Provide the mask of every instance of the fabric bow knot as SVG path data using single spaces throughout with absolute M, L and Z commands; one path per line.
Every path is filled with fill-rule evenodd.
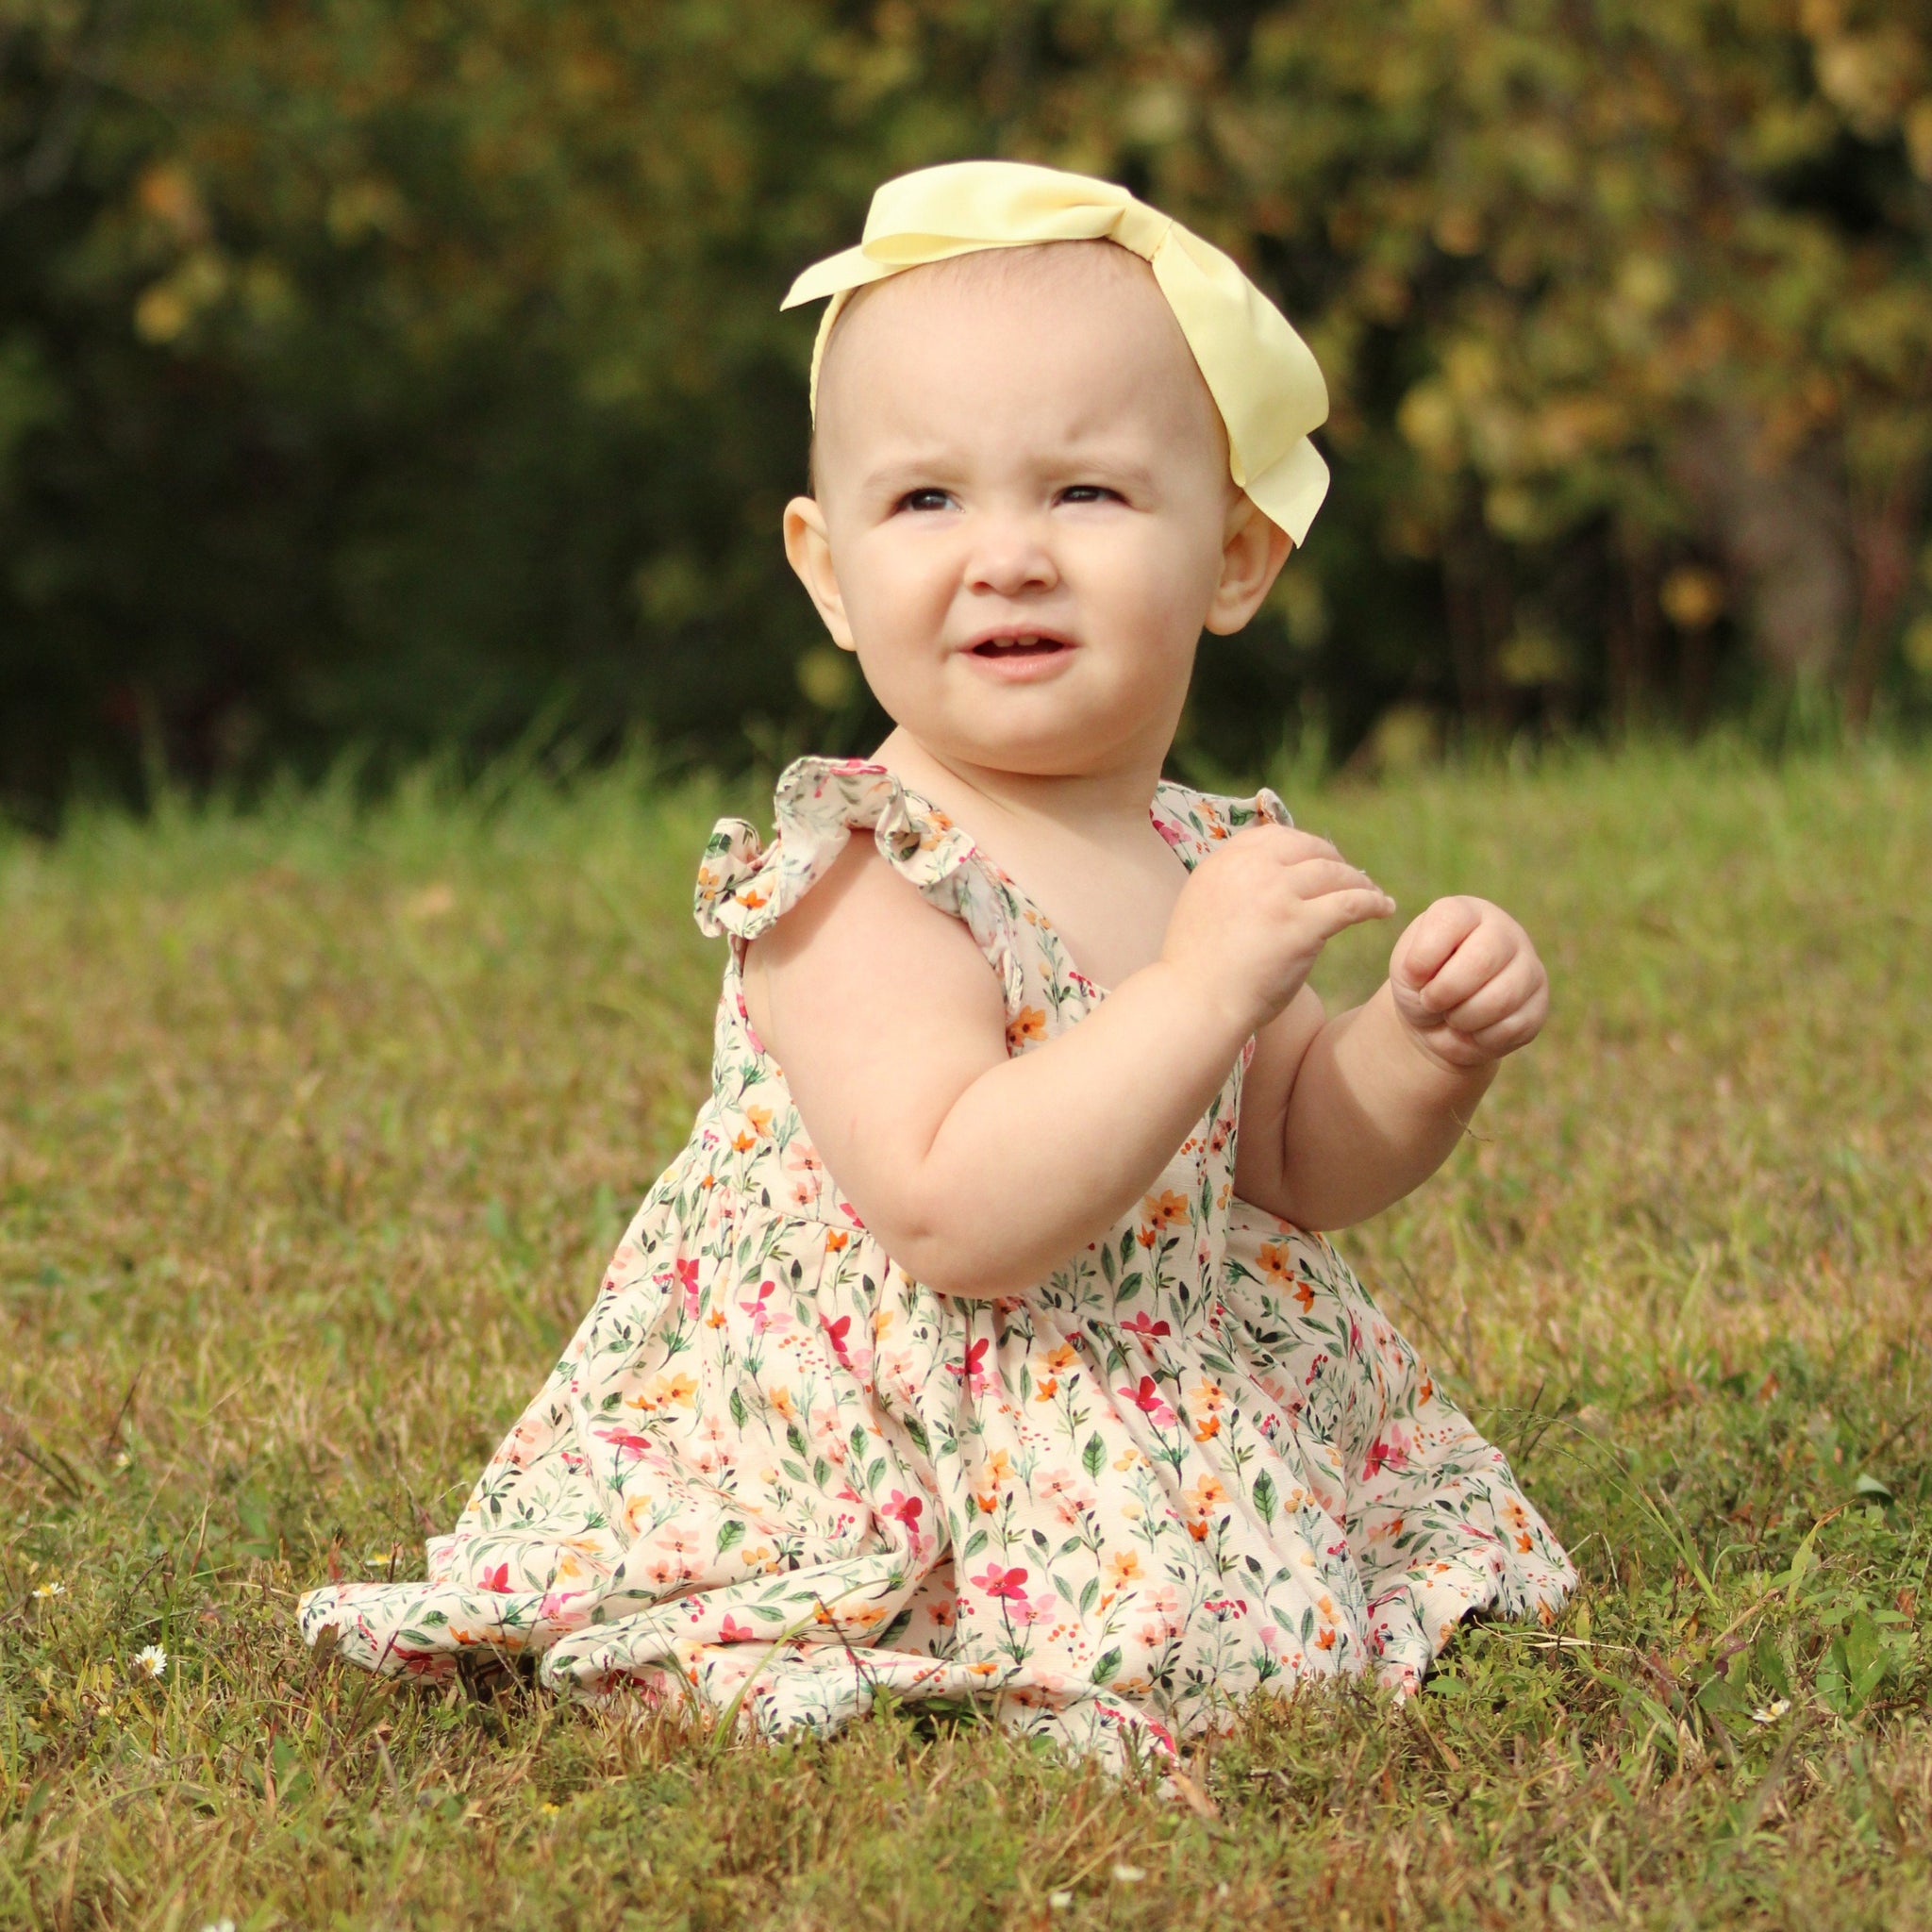
M 1326 492 L 1329 471 L 1307 436 L 1328 414 L 1326 387 L 1312 353 L 1286 319 L 1228 256 L 1113 182 L 1011 161 L 967 161 L 919 170 L 882 184 L 873 197 L 860 244 L 818 262 L 797 277 L 780 308 L 832 297 L 820 326 L 810 371 L 813 412 L 825 341 L 843 304 L 854 291 L 910 268 L 985 249 L 1061 241 L 1109 239 L 1149 261 L 1226 426 L 1234 483 L 1299 545 Z

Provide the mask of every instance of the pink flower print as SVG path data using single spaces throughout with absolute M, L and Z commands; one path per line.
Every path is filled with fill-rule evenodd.
M 1124 1387 L 1117 1389 L 1116 1393 L 1143 1411 L 1157 1427 L 1172 1426 L 1176 1421 L 1175 1413 L 1161 1395 L 1152 1375 L 1141 1375 L 1136 1388 Z
M 1029 1573 L 1025 1567 L 1003 1569 L 996 1563 L 991 1563 L 983 1574 L 969 1579 L 972 1584 L 990 1597 L 1024 1602 L 1025 1598 L 1024 1586 Z
M 900 1522 L 917 1543 L 920 1534 L 918 1520 L 924 1509 L 923 1497 L 908 1496 L 895 1488 L 879 1511 L 884 1517 Z
M 759 1287 L 755 1300 L 741 1301 L 739 1305 L 752 1318 L 751 1325 L 755 1336 L 763 1336 L 772 1319 L 773 1313 L 767 1305 L 777 1285 L 772 1281 L 765 1281 Z
M 970 1344 L 963 1367 L 948 1364 L 949 1372 L 969 1383 L 973 1393 L 979 1394 L 985 1392 L 988 1381 L 985 1360 L 990 1345 L 990 1338 L 982 1338 Z
M 1165 1321 L 1156 1321 L 1143 1311 L 1120 1324 L 1122 1331 L 1137 1335 L 1151 1356 L 1154 1352 L 1153 1344 L 1156 1339 L 1169 1337 L 1172 1333 L 1171 1324 Z
M 1384 1467 L 1398 1471 L 1404 1468 L 1407 1459 L 1407 1451 L 1399 1434 L 1392 1432 L 1388 1439 L 1377 1438 L 1371 1445 L 1362 1474 L 1365 1480 L 1374 1478 Z
M 675 1262 L 676 1278 L 682 1291 L 684 1313 L 688 1316 L 696 1317 L 700 1304 L 699 1267 L 696 1258 L 681 1258 Z
M 510 1593 L 512 1589 L 509 1579 L 508 1565 L 505 1562 L 499 1564 L 492 1570 L 484 1570 L 479 1580 L 482 1589 L 492 1593 Z
M 618 1451 L 622 1459 L 634 1462 L 641 1459 L 653 1446 L 650 1437 L 621 1429 L 598 1430 L 600 1438 Z
M 854 1366 L 846 1346 L 853 1319 L 849 1314 L 841 1316 L 835 1322 L 828 1322 L 821 1315 L 820 1324 L 841 1366 L 850 1371 Z
M 732 1643 L 755 1641 L 756 1631 L 749 1626 L 737 1623 L 734 1617 L 727 1611 L 719 1634 L 719 1641 Z

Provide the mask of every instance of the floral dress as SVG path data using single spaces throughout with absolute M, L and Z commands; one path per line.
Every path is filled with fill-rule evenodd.
M 1047 919 L 963 832 L 875 763 L 802 758 L 781 776 L 771 845 L 741 820 L 720 822 L 698 874 L 698 923 L 729 938 L 709 1100 L 623 1238 L 592 1306 L 546 1383 L 484 1470 L 452 1533 L 430 1541 L 425 1582 L 329 1584 L 302 1599 L 301 1630 L 368 1668 L 441 1675 L 466 1652 L 539 1653 L 541 1681 L 598 1695 L 691 1702 L 765 1734 L 837 1727 L 886 1690 L 902 1700 L 969 1699 L 1010 1727 L 1116 1766 L 1231 1722 L 1247 1694 L 1363 1671 L 1408 1690 L 1472 1609 L 1550 1618 L 1574 1583 L 1572 1566 L 1504 1462 L 1445 1395 L 1327 1242 L 1234 1198 L 1235 1135 L 1246 1053 L 1135 1211 L 1026 1294 L 989 1301 L 947 1297 L 910 1278 L 864 1225 L 814 1150 L 778 1067 L 751 1029 L 739 977 L 746 943 L 797 904 L 857 832 L 927 901 L 963 922 L 1003 987 L 1010 1054 L 1032 1052 L 1077 1023 L 1105 994 L 1077 970 Z M 1271 791 L 1240 802 L 1162 783 L 1152 823 L 1191 868 L 1241 824 L 1288 815 Z

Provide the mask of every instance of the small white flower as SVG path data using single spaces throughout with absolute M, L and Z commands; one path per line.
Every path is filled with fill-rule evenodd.
M 31 1593 L 36 1600 L 45 1601 L 66 1594 L 66 1587 L 59 1579 L 54 1578 L 43 1584 L 35 1587 Z
M 1071 1908 L 1074 1901 L 1074 1893 L 1069 1890 L 1058 1890 L 1049 1893 L 1047 1902 L 1051 1909 L 1058 1912 Z
M 201 1932 L 235 1932 L 235 1922 L 231 1919 L 224 1918 L 220 1920 L 208 1923 L 201 1928 Z
M 168 1657 L 164 1648 L 158 1644 L 150 1644 L 139 1652 L 134 1658 L 135 1666 L 145 1673 L 150 1678 L 158 1678 L 164 1675 L 168 1665 Z
M 1121 1863 L 1113 1866 L 1111 1874 L 1115 1882 L 1122 1884 L 1134 1884 L 1142 1881 L 1147 1876 L 1144 1868 L 1130 1864 Z
M 1761 1725 L 1770 1725 L 1781 1719 L 1790 1709 L 1790 1699 L 1779 1698 L 1751 1712 L 1753 1721 Z

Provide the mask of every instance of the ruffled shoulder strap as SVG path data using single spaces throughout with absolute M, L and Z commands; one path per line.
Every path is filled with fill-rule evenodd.
M 1199 791 L 1174 781 L 1162 780 L 1157 788 L 1152 817 L 1156 827 L 1191 870 L 1217 847 L 1219 843 L 1248 824 L 1263 821 L 1292 826 L 1292 817 L 1276 792 L 1265 786 L 1248 799 Z
M 774 792 L 775 837 L 767 844 L 749 822 L 732 817 L 716 822 L 699 871 L 694 904 L 696 922 L 708 936 L 730 935 L 735 956 L 793 906 L 834 863 L 855 832 L 868 832 L 887 863 L 939 908 L 961 919 L 1004 980 L 1012 978 L 1010 905 L 969 836 L 936 808 L 914 800 L 892 772 L 866 760 L 807 757 L 796 759 L 781 774 Z

